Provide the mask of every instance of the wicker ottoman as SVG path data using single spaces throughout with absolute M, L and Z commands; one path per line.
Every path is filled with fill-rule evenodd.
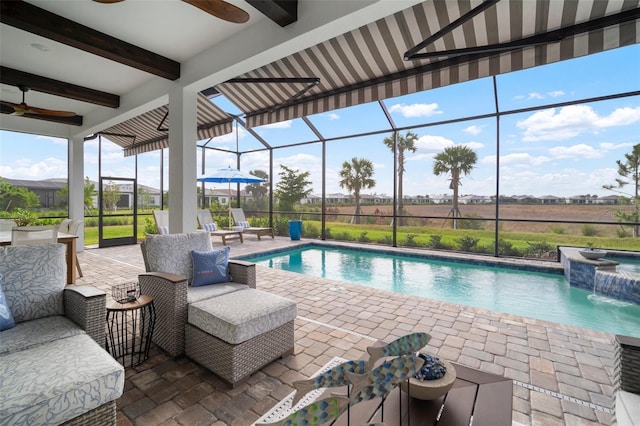
M 187 356 L 215 373 L 233 386 L 241 382 L 255 372 L 272 361 L 292 353 L 294 346 L 294 321 L 297 314 L 297 307 L 294 301 L 283 297 L 253 289 L 246 289 L 190 304 L 188 308 L 188 321 L 186 325 L 185 352 Z

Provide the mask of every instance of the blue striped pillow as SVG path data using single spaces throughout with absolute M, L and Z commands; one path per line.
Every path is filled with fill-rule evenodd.
M 206 223 L 204 224 L 203 225 L 203 229 L 210 232 L 217 231 L 217 225 L 214 223 Z

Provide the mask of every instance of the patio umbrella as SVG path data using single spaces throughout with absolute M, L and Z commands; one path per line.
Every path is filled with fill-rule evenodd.
M 205 175 L 196 179 L 201 182 L 228 183 L 229 189 L 229 195 L 230 193 L 230 187 L 232 183 L 254 183 L 265 182 L 266 180 L 242 171 L 240 170 L 228 167 L 216 170 L 216 171 L 209 175 Z M 229 202 L 229 228 L 231 225 L 231 210 L 230 199 Z

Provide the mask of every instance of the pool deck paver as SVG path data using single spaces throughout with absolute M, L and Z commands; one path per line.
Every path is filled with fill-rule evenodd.
M 292 298 L 298 305 L 298 317 L 295 322 L 295 354 L 270 364 L 233 390 L 210 372 L 184 357 L 172 359 L 154 346 L 149 360 L 137 367 L 127 369 L 124 395 L 117 402 L 118 425 L 250 425 L 292 391 L 291 383 L 311 375 L 336 356 L 357 360 L 376 339 L 392 340 L 410 332 L 423 331 L 432 335 L 427 350 L 443 358 L 491 373 L 503 375 L 518 381 L 513 388 L 513 423 L 527 425 L 571 425 L 612 424 L 614 336 L 610 334 L 416 297 L 391 293 L 341 282 L 314 278 L 259 266 L 257 272 L 259 289 Z M 100 249 L 89 248 L 78 254 L 85 276 L 78 279 L 78 284 L 94 285 L 106 291 L 114 284 L 137 280 L 137 275 L 145 271 L 139 246 L 123 246 Z M 236 256 L 304 243 L 281 238 L 258 241 L 248 237 L 244 244 L 230 243 L 231 255 Z

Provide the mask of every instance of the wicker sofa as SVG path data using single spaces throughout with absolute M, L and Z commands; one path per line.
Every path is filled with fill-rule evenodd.
M 2 312 L 5 320 L 10 312 L 15 326 L 0 331 L 0 424 L 25 425 L 80 424 L 112 425 L 116 423 L 116 399 L 122 395 L 124 386 L 124 368 L 111 357 L 102 347 L 105 341 L 106 294 L 91 286 L 66 286 L 66 247 L 60 243 L 34 246 L 9 246 L 0 248 L 0 281 L 6 304 L 2 304 Z
M 196 232 L 186 234 L 148 235 L 141 247 L 147 272 L 139 276 L 141 293 L 153 295 L 157 316 L 156 330 L 152 340 L 170 355 L 176 357 L 183 354 L 207 368 L 234 386 L 274 360 L 292 353 L 294 345 L 294 320 L 297 314 L 296 304 L 289 299 L 257 290 L 255 264 L 229 259 L 228 270 L 232 281 L 197 287 L 188 284 L 193 274 L 192 251 L 209 252 L 213 250 L 208 232 Z

